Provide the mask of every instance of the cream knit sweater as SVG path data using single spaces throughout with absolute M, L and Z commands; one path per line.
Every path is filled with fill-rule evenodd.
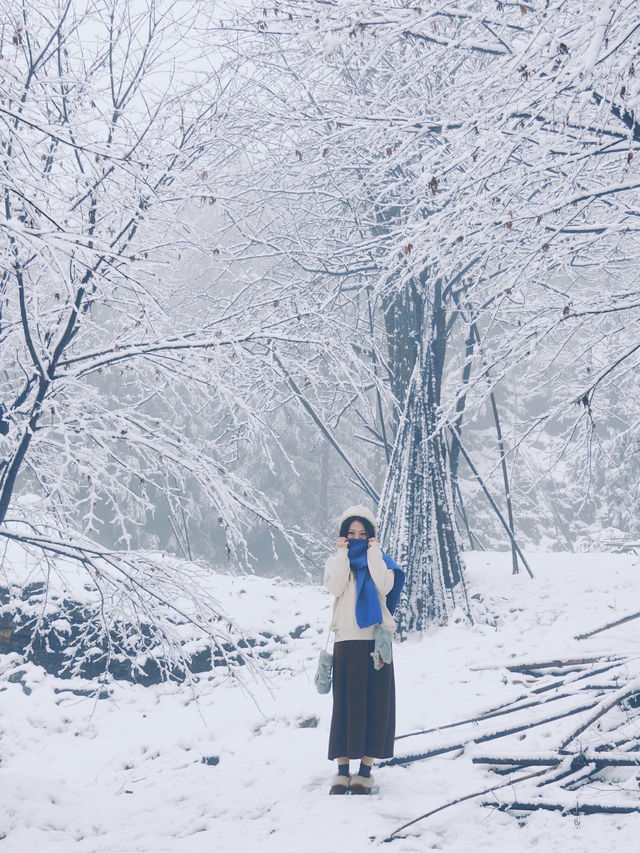
M 348 556 L 348 548 L 340 548 L 325 561 L 324 585 L 335 597 L 331 628 L 335 633 L 335 642 L 350 640 L 372 640 L 374 635 L 374 626 L 360 628 L 357 623 L 355 614 L 356 600 L 356 584 L 355 573 L 351 571 Z M 393 618 L 386 606 L 386 596 L 393 588 L 395 572 L 387 567 L 383 559 L 379 543 L 373 542 L 368 549 L 367 556 L 369 571 L 376 587 L 383 617 L 383 624 L 393 631 L 396 627 Z

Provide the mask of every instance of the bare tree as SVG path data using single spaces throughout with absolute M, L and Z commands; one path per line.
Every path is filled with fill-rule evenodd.
M 271 436 L 269 410 L 277 387 L 269 348 L 291 318 L 259 314 L 267 299 L 223 283 L 225 262 L 214 239 L 191 227 L 193 203 L 211 204 L 216 168 L 230 153 L 217 128 L 221 83 L 215 72 L 216 59 L 202 43 L 204 9 L 181 3 L 51 2 L 37 4 L 18 0 L 5 4 L 1 49 L 0 111 L 2 204 L 0 219 L 2 274 L 0 282 L 0 537 L 27 552 L 48 581 L 56 559 L 85 571 L 90 594 L 88 637 L 110 657 L 117 632 L 125 630 L 127 654 L 167 647 L 173 655 L 178 647 L 175 620 L 195 623 L 220 651 L 219 607 L 207 594 L 195 595 L 195 578 L 175 578 L 159 556 L 130 549 L 135 533 L 155 512 L 159 498 L 189 514 L 207 504 L 225 534 L 227 554 L 243 554 L 243 523 L 248 515 L 280 528 L 272 506 L 258 488 L 237 473 L 238 443 L 249 438 L 258 447 Z M 214 268 L 208 279 L 193 279 L 196 252 Z M 117 547 L 104 546 L 105 530 L 116 528 Z M 178 589 L 183 590 L 190 605 L 179 602 Z M 130 627 L 145 622 L 147 635 Z

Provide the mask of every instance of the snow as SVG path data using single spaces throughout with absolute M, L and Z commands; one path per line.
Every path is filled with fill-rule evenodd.
M 376 793 L 368 798 L 327 796 L 333 766 L 325 759 L 332 699 L 315 693 L 312 678 L 329 622 L 330 596 L 319 588 L 272 579 L 216 574 L 215 593 L 231 617 L 249 633 L 261 631 L 278 635 L 262 679 L 240 683 L 216 672 L 202 675 L 193 687 L 171 684 L 148 688 L 114 681 L 106 699 L 81 694 L 96 687 L 79 679 L 61 680 L 12 655 L 0 657 L 3 715 L 0 723 L 1 853 L 73 851 L 80 853 L 197 853 L 240 850 L 283 853 L 382 850 L 404 853 L 438 849 L 454 853 L 510 851 L 631 851 L 637 849 L 640 815 L 566 817 L 547 812 L 515 817 L 481 805 L 481 801 L 513 798 L 512 788 L 456 805 L 416 824 L 387 846 L 382 840 L 403 823 L 459 797 L 498 785 L 503 780 L 470 760 L 478 745 L 408 765 L 374 768 Z M 638 622 L 631 622 L 581 642 L 573 636 L 640 609 L 639 559 L 636 555 L 588 554 L 527 554 L 536 578 L 510 575 L 510 554 L 481 552 L 465 554 L 476 624 L 461 620 L 394 647 L 398 701 L 398 736 L 464 719 L 517 696 L 521 687 L 506 675 L 504 665 L 574 654 L 631 653 L 637 642 Z M 638 801 L 636 773 L 621 772 L 616 783 L 566 793 L 566 803 Z M 471 739 L 481 728 L 476 724 L 397 741 L 397 756 Z M 513 737 L 520 753 L 548 754 L 562 736 L 562 725 L 550 724 Z M 510 744 L 500 739 L 490 754 L 507 754 Z M 520 784 L 515 792 L 525 800 L 536 789 Z

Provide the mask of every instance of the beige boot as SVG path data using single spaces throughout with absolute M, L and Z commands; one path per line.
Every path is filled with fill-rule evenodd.
M 370 795 L 373 782 L 373 776 L 365 777 L 359 775 L 351 776 L 351 781 L 350 790 L 353 795 Z
M 331 780 L 331 785 L 329 793 L 331 795 L 342 795 L 348 792 L 350 785 L 350 777 L 338 774 L 335 774 Z

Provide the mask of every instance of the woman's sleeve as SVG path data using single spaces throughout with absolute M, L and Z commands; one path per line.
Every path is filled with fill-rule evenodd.
M 379 593 L 386 596 L 394 586 L 394 571 L 388 568 L 383 558 L 381 549 L 379 543 L 372 543 L 369 548 L 367 554 L 367 560 L 370 574 Z
M 324 576 L 324 585 L 333 595 L 337 597 L 341 595 L 347 587 L 350 573 L 350 567 L 348 557 L 348 549 L 342 548 L 326 560 Z

